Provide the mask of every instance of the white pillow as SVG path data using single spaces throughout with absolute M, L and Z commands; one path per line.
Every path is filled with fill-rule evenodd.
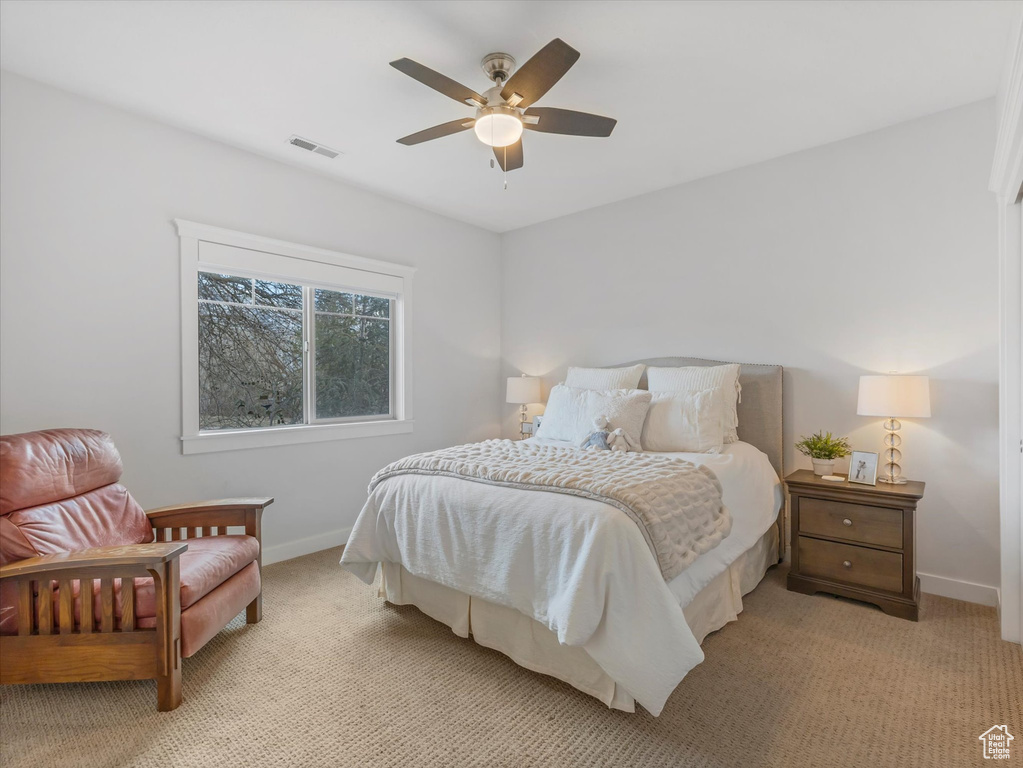
M 586 390 L 571 388 L 560 383 L 551 389 L 545 408 L 542 420 L 535 437 L 559 440 L 577 441 L 581 439 L 580 434 L 584 428 L 592 431 L 592 427 L 585 426 L 593 421 L 587 418 Z
M 642 445 L 644 451 L 666 451 L 705 452 L 721 446 L 724 442 L 726 414 L 721 388 L 711 388 L 706 390 L 683 392 L 652 392 L 652 399 L 643 428 Z
M 637 389 L 645 367 L 642 363 L 634 366 L 618 368 L 590 368 L 570 367 L 564 385 L 571 387 L 590 390 L 607 390 L 626 389 L 633 390 Z
M 738 425 L 737 404 L 741 390 L 738 379 L 740 368 L 739 364 L 728 364 L 709 367 L 694 366 L 671 368 L 651 367 L 647 369 L 648 387 L 651 392 L 666 391 L 696 391 L 712 388 L 722 389 L 726 412 L 725 434 L 724 443 L 730 443 L 738 441 L 737 429 Z
M 621 428 L 625 434 L 627 443 L 635 450 L 639 450 L 645 417 L 652 397 L 651 392 L 640 390 L 607 390 L 603 391 L 579 389 L 558 384 L 551 390 L 541 424 L 537 432 L 537 437 L 579 443 L 595 430 L 593 422 L 596 417 L 602 416 L 608 419 L 608 431 Z
M 589 391 L 588 401 L 591 412 L 590 426 L 583 438 L 594 430 L 593 417 L 603 416 L 608 419 L 607 430 L 611 431 L 621 428 L 624 433 L 629 450 L 640 451 L 643 426 L 653 396 L 649 391 L 633 389 L 629 390 L 619 390 Z

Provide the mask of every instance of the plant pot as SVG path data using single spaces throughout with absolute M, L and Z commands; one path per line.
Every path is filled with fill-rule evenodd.
M 812 461 L 814 474 L 818 476 L 830 475 L 833 474 L 835 464 L 835 460 L 819 459 L 814 458 Z

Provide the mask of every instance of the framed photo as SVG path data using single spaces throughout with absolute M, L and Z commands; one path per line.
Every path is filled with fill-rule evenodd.
M 848 479 L 849 483 L 857 483 L 870 485 L 872 486 L 876 485 L 877 472 L 879 457 L 878 453 L 854 451 L 851 455 Z

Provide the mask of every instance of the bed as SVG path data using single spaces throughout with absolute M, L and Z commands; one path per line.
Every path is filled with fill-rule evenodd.
M 669 454 L 712 469 L 721 486 L 721 502 L 731 513 L 731 532 L 676 576 L 665 581 L 632 519 L 598 500 L 471 482 L 455 477 L 407 475 L 389 478 L 375 488 L 358 520 L 341 563 L 369 584 L 379 578 L 379 595 L 393 604 L 413 606 L 451 628 L 456 634 L 503 653 L 521 666 L 562 680 L 613 708 L 633 712 L 638 703 L 656 716 L 685 674 L 704 659 L 700 644 L 707 635 L 738 618 L 743 598 L 784 555 L 782 473 L 782 367 L 743 364 L 740 370 L 739 440 L 711 453 Z M 673 357 L 634 361 L 651 367 L 720 366 L 720 361 Z M 536 437 L 530 442 L 562 447 Z

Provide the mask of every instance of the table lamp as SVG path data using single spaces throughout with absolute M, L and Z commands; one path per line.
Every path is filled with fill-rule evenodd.
M 523 374 L 519 377 L 511 377 L 507 378 L 506 403 L 520 404 L 520 439 L 527 437 L 524 428 L 527 418 L 527 404 L 541 403 L 541 383 L 539 377 L 530 377 Z
M 883 426 L 887 433 L 884 438 L 886 469 L 886 475 L 878 478 L 879 483 L 902 484 L 908 482 L 903 478 L 899 462 L 903 456 L 900 450 L 901 437 L 897 434 L 902 425 L 896 417 L 910 418 L 931 417 L 928 376 L 891 374 L 861 376 L 859 382 L 857 415 L 886 417 Z

